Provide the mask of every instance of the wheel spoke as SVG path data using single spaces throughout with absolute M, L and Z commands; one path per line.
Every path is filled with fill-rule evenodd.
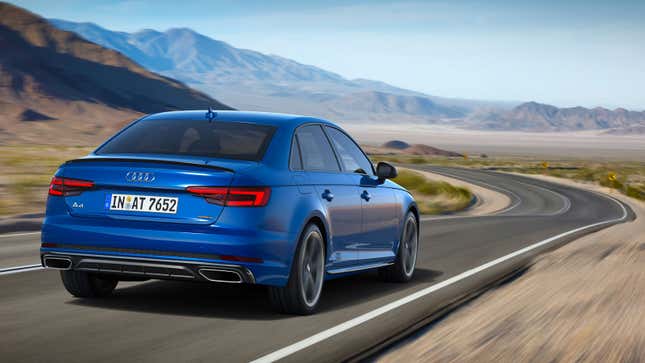
M 418 239 L 416 225 L 413 220 L 408 220 L 406 224 L 405 229 L 403 236 L 403 240 L 405 244 L 401 250 L 402 255 L 401 257 L 404 268 L 407 275 L 411 274 L 414 268 L 416 258 Z
M 306 295 L 308 299 L 311 299 L 314 292 L 315 286 L 314 280 L 311 274 L 306 272 L 305 277 L 305 289 Z
M 408 248 L 405 247 L 405 243 L 404 245 L 401 249 L 401 259 L 405 262 L 407 259 L 408 251 L 409 253 Z
M 312 237 L 311 236 L 306 240 L 305 249 L 305 262 L 307 262 L 308 263 L 310 259 L 312 246 L 313 245 L 312 241 Z
M 304 241 L 301 263 L 302 263 L 301 283 L 303 296 L 308 304 L 313 304 L 318 299 L 322 285 L 324 266 L 324 261 L 322 241 L 318 235 L 311 233 Z
M 407 244 L 409 243 L 410 239 L 411 232 L 410 223 L 406 223 L 403 240 Z

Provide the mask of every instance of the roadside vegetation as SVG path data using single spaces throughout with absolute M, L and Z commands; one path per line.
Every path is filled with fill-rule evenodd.
M 388 155 L 371 155 L 374 160 L 405 164 L 428 164 L 444 166 L 452 166 L 531 174 L 548 175 L 597 184 L 614 189 L 630 197 L 641 200 L 645 200 L 645 161 L 639 162 L 635 161 L 619 162 L 578 160 L 574 159 L 568 160 L 564 159 L 558 160 L 540 160 L 525 158 L 493 158 L 486 155 L 471 156 L 463 158 L 431 157 L 392 154 Z
M 393 180 L 408 189 L 414 196 L 417 202 L 421 214 L 443 214 L 450 213 L 462 210 L 466 208 L 470 205 L 473 198 L 471 191 L 465 188 L 455 186 L 443 181 L 436 181 L 428 179 L 422 174 L 407 170 L 399 170 L 399 175 Z
M 92 148 L 84 147 L 43 146 L 37 145 L 24 146 L 0 146 L 0 216 L 30 213 L 42 213 L 47 196 L 48 186 L 52 176 L 60 164 L 67 160 L 83 156 L 90 152 Z
M 0 146 L 0 216 L 5 216 L 32 213 L 42 213 L 47 196 L 47 189 L 52 176 L 60 164 L 67 160 L 84 156 L 91 151 L 91 147 L 76 147 L 28 145 L 18 146 Z M 454 212 L 464 209 L 469 205 L 473 195 L 469 190 L 451 185 L 447 183 L 429 180 L 419 173 L 402 170 L 395 181 L 412 191 L 419 203 L 420 212 L 426 214 L 438 214 Z

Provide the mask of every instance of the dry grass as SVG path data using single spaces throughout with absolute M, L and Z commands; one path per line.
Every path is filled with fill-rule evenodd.
M 9 146 L 0 146 L 0 215 L 9 215 L 38 212 L 42 212 L 47 195 L 47 188 L 52 176 L 60 164 L 67 160 L 83 156 L 89 153 L 94 148 L 82 146 L 69 147 L 41 145 L 31 145 Z M 419 174 L 403 171 L 396 181 L 412 189 L 414 194 L 418 197 L 421 213 L 437 214 L 457 211 L 467 207 L 472 196 L 469 191 L 464 188 L 455 187 L 447 183 L 431 181 Z
M 373 159 L 410 164 L 429 164 L 443 166 L 452 166 L 488 169 L 503 171 L 553 176 L 594 183 L 617 190 L 623 194 L 636 199 L 645 200 L 645 162 L 609 162 L 587 161 L 577 159 L 543 160 L 537 160 L 529 158 L 496 158 L 477 156 L 472 156 L 464 158 L 429 157 L 402 155 L 372 155 Z
M 42 212 L 47 195 L 47 188 L 52 176 L 60 164 L 67 160 L 83 156 L 90 152 L 93 148 L 85 147 L 73 147 L 30 145 L 22 145 L 20 146 L 0 146 L 0 215 L 8 215 L 38 212 Z

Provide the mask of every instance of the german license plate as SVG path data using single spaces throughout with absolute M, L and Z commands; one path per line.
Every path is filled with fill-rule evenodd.
M 118 211 L 131 211 L 144 212 L 159 213 L 176 214 L 178 206 L 178 197 L 169 197 L 145 195 L 112 194 L 109 200 L 109 210 Z

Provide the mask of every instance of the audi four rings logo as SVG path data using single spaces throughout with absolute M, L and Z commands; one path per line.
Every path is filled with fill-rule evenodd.
M 148 172 L 147 172 L 130 171 L 126 173 L 126 180 L 130 182 L 151 182 L 155 180 L 156 179 L 154 173 Z

